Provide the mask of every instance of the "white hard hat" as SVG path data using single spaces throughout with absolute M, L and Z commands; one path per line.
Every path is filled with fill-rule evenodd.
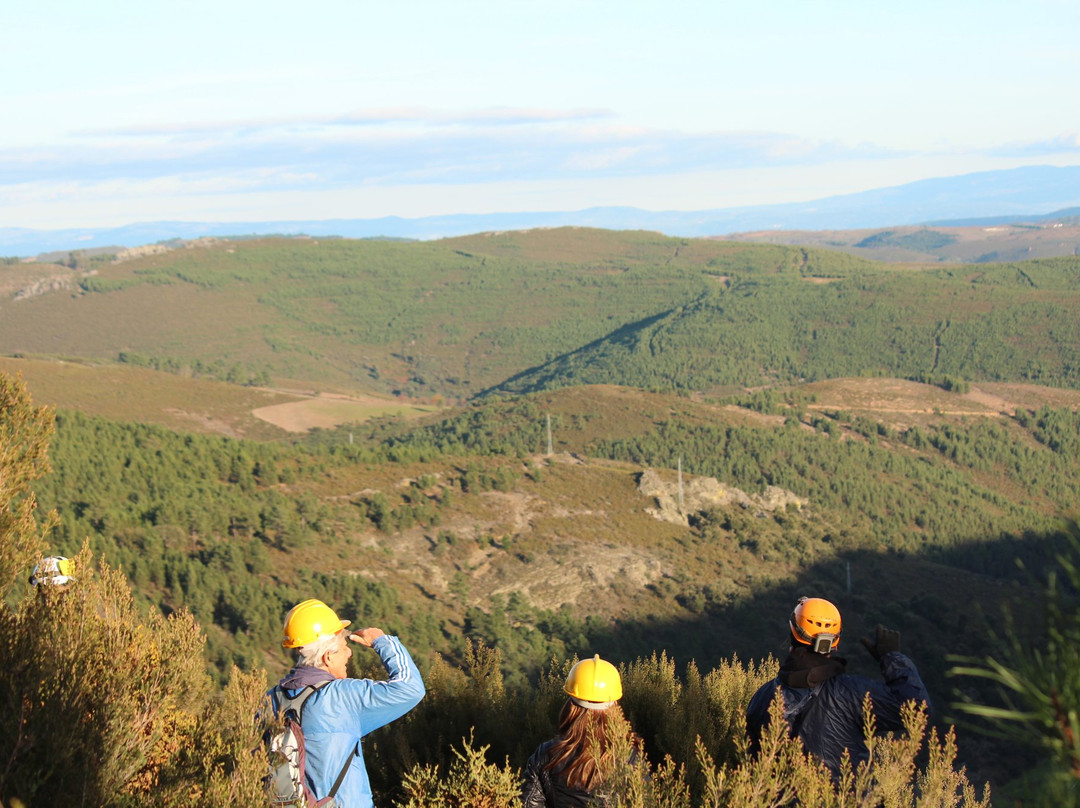
M 62 556 L 52 556 L 46 558 L 35 567 L 29 582 L 34 586 L 45 584 L 52 585 L 63 585 L 68 583 L 73 579 L 74 563 L 69 559 Z

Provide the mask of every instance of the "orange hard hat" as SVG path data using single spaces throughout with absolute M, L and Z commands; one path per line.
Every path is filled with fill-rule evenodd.
M 838 646 L 842 628 L 841 615 L 836 606 L 829 601 L 821 598 L 810 598 L 804 597 L 799 600 L 789 620 L 789 624 L 793 638 L 798 643 L 811 646 L 816 653 L 827 653 Z

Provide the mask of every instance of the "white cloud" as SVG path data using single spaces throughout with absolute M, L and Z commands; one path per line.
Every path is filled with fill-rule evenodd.
M 300 116 L 196 122 L 149 124 L 76 131 L 74 136 L 99 138 L 209 135 L 221 136 L 231 133 L 280 132 L 317 129 L 328 127 L 377 127 L 398 124 L 411 124 L 435 127 L 458 126 L 518 126 L 531 124 L 587 121 L 614 117 L 614 113 L 604 109 L 582 109 L 560 110 L 529 108 L 495 107 L 485 109 L 453 111 L 402 107 L 358 110 L 340 115 Z
M 1016 157 L 1021 156 L 1036 156 L 1080 152 L 1080 132 L 1067 132 L 1051 138 L 1031 141 L 1010 143 L 994 148 L 991 153 L 1000 156 Z
M 611 114 L 605 110 L 510 108 L 444 111 L 404 108 L 368 110 L 332 117 L 287 118 L 199 124 L 138 126 L 84 133 L 62 147 L 0 150 L 0 184 L 133 181 L 179 176 L 188 181 L 261 182 L 264 191 L 303 183 L 313 189 L 375 183 L 384 184 L 428 182 L 470 183 L 612 176 L 652 176 L 661 173 L 791 165 L 812 165 L 835 160 L 895 156 L 894 152 L 862 144 L 852 147 L 837 141 L 824 142 L 773 132 L 689 132 L 651 129 L 604 121 Z

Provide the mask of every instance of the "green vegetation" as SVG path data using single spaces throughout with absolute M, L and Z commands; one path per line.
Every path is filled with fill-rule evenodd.
M 0 344 L 25 352 L 115 358 L 118 341 L 133 353 L 186 365 L 222 363 L 227 369 L 237 363 L 279 376 L 370 386 L 411 395 L 464 397 L 520 371 L 607 335 L 614 326 L 651 316 L 699 297 L 710 282 L 698 262 L 672 261 L 667 238 L 646 234 L 640 237 L 645 256 L 616 256 L 584 265 L 539 259 L 527 260 L 471 253 L 446 244 L 375 241 L 255 241 L 173 252 L 108 266 L 81 280 L 83 295 L 37 299 L 0 323 Z M 63 336 L 77 322 L 78 341 Z M 718 245 L 713 253 L 731 252 Z
M 223 683 L 233 663 L 248 671 L 283 668 L 278 646 L 281 614 L 296 600 L 313 595 L 403 636 L 428 671 L 433 650 L 466 664 L 470 638 L 498 649 L 508 687 L 535 681 L 549 661 L 599 649 L 618 660 L 631 660 L 659 649 L 707 668 L 723 665 L 732 651 L 753 659 L 778 648 L 777 614 L 784 614 L 794 596 L 812 591 L 834 597 L 850 611 L 852 637 L 883 621 L 918 636 L 915 653 L 938 705 L 949 702 L 946 655 L 981 651 L 979 603 L 997 601 L 1007 579 L 1022 599 L 1029 590 L 1013 564 L 1017 556 L 1038 571 L 1064 542 L 1076 484 L 1080 417 L 1071 410 L 1045 408 L 1010 420 L 950 421 L 903 430 L 844 412 L 789 418 L 788 425 L 748 424 L 735 412 L 719 425 L 717 407 L 669 397 L 599 390 L 490 401 L 420 428 L 392 418 L 345 434 L 325 431 L 294 447 L 190 435 L 61 412 L 51 455 L 56 471 L 35 485 L 44 507 L 58 510 L 50 543 L 70 555 L 88 535 L 92 551 L 126 572 L 142 608 L 158 614 L 191 613 L 206 632 L 206 660 Z M 633 469 L 673 467 L 679 457 L 687 474 L 710 474 L 752 493 L 778 484 L 808 498 L 809 508 L 764 514 L 734 506 L 693 513 L 690 527 L 662 526 L 646 514 Z M 611 540 L 655 560 L 662 573 L 636 586 L 619 587 L 618 576 L 589 594 L 594 606 L 583 613 L 571 599 L 551 605 L 535 586 L 552 575 L 573 576 L 581 552 L 602 559 Z M 537 460 L 549 411 L 558 449 L 622 461 L 607 469 L 598 458 L 581 467 Z M 533 513 L 530 527 L 492 511 L 493 496 L 544 498 L 551 508 Z M 757 395 L 759 410 L 781 410 L 804 399 Z M 985 762 L 998 754 L 978 740 L 967 744 Z M 1000 770 L 1014 774 L 1031 760 L 1021 756 Z M 845 595 L 845 568 L 862 583 Z M 957 601 L 941 594 L 943 585 L 965 594 Z M 562 510 L 582 513 L 569 521 L 552 516 Z M 607 513 L 601 522 L 584 514 L 599 507 Z
M 250 718 L 260 709 L 266 678 L 259 670 L 247 676 L 234 668 L 222 693 L 214 695 L 204 669 L 204 641 L 197 622 L 183 609 L 165 618 L 158 609 L 141 610 L 127 589 L 127 580 L 84 548 L 75 558 L 76 580 L 67 586 L 20 592 L 7 574 L 0 613 L 0 694 L 6 715 L 17 717 L 0 736 L 0 751 L 7 763 L 0 777 L 0 793 L 21 803 L 68 802 L 76 795 L 93 805 L 257 805 L 262 768 L 256 755 L 260 726 Z M 836 786 L 779 731 L 765 741 L 761 761 L 749 762 L 741 735 L 741 709 L 749 694 L 773 673 L 772 663 L 743 667 L 735 660 L 703 675 L 691 664 L 683 680 L 666 654 L 624 665 L 625 709 L 653 761 L 612 776 L 630 806 L 691 805 L 706 799 L 765 805 L 794 788 L 870 795 L 905 794 L 917 778 L 923 805 L 955 805 L 947 796 L 963 788 L 964 805 L 979 805 L 963 773 L 955 770 L 952 738 L 929 740 L 930 761 L 924 773 L 913 765 L 924 734 L 925 720 L 911 715 L 911 741 L 878 743 L 880 765 Z M 428 667 L 429 697 L 418 710 L 369 739 L 373 781 L 380 793 L 423 805 L 499 799 L 512 806 L 520 763 L 536 741 L 550 735 L 567 662 L 554 662 L 533 687 L 510 687 L 503 681 L 501 653 L 465 642 L 463 671 L 435 659 Z M 0 437 L 3 479 L 10 482 L 0 512 L 15 516 L 1 525 L 0 547 L 15 549 L 9 572 L 44 550 L 27 486 L 47 472 L 43 452 L 51 425 L 50 413 L 32 408 L 21 387 L 5 377 Z M 219 501 L 234 507 L 224 484 L 189 490 L 198 477 L 167 461 L 157 471 L 139 465 L 140 458 L 169 456 L 168 440 L 189 440 L 152 427 L 116 427 L 95 419 L 66 415 L 60 422 L 60 435 L 97 434 L 93 447 L 116 446 L 98 469 L 125 458 L 104 489 L 112 495 L 127 487 L 135 493 L 119 511 L 164 497 L 155 487 L 176 487 L 177 500 L 198 496 L 213 514 Z M 282 476 L 274 468 L 297 458 L 279 449 L 192 438 L 190 455 L 218 468 L 217 480 L 249 492 Z M 81 474 L 87 460 L 75 439 L 57 452 L 57 464 Z M 450 747 L 466 730 L 485 745 L 459 752 Z M 491 748 L 507 750 L 504 768 L 493 768 L 482 755 Z M 116 514 L 103 507 L 90 519 L 100 534 Z M 196 525 L 197 513 L 192 508 L 170 515 L 171 520 Z M 455 759 L 445 780 L 438 773 L 449 752 Z M 371 462 L 375 455 L 354 450 L 349 460 Z M 240 574 L 246 553 L 230 561 L 233 575 Z M 224 527 L 198 523 L 207 534 Z M 435 480 L 424 477 L 417 487 L 429 488 Z
M 214 693 L 204 667 L 203 640 L 198 624 L 186 613 L 167 618 L 135 608 L 124 576 L 106 568 L 96 572 L 88 551 L 77 556 L 77 583 L 64 590 L 58 587 L 28 594 L 0 611 L 0 703 L 6 718 L 0 741 L 5 766 L 0 774 L 0 792 L 10 805 L 77 804 L 104 806 L 256 805 L 264 767 L 249 753 L 258 743 L 258 727 L 252 719 L 265 685 L 263 675 L 234 673 L 224 691 Z
M 256 371 L 236 361 L 228 366 L 220 359 L 207 364 L 197 360 L 188 365 L 171 358 L 148 357 L 136 353 L 121 351 L 116 359 L 120 363 L 178 375 L 188 375 L 194 378 L 207 378 L 234 384 L 257 385 L 270 385 L 270 377 L 268 371 L 264 368 Z
M 909 273 L 862 269 L 827 283 L 807 283 L 810 270 L 734 275 L 727 287 L 714 289 L 692 304 L 623 328 L 604 339 L 507 381 L 497 389 L 521 392 L 580 384 L 611 383 L 661 390 L 710 390 L 731 385 L 787 384 L 846 376 L 889 376 L 909 378 L 948 376 L 967 379 L 1023 381 L 1067 387 L 1080 387 L 1080 322 L 1072 315 L 1080 293 L 1080 263 L 1070 258 L 995 267 L 973 277 L 947 269 Z M 826 263 L 819 270 L 827 274 L 831 271 Z
M 879 622 L 901 629 L 938 708 L 929 731 L 913 714 L 911 735 L 925 741 L 921 758 L 910 745 L 880 747 L 898 790 L 918 778 L 933 793 L 967 787 L 953 761 L 951 653 L 982 664 L 1000 603 L 1011 603 L 1017 626 L 1047 648 L 1039 684 L 1053 681 L 1072 635 L 1039 628 L 1040 580 L 1073 552 L 1080 484 L 1080 416 L 1070 390 L 1011 389 L 1015 415 L 984 388 L 986 379 L 1080 387 L 1079 263 L 1072 259 L 951 270 L 902 270 L 817 251 L 573 230 L 471 237 L 437 243 L 250 241 L 102 265 L 77 294 L 44 295 L 5 307 L 0 344 L 37 352 L 126 359 L 110 378 L 141 379 L 138 391 L 201 388 L 214 409 L 189 408 L 156 391 L 155 412 L 178 408 L 268 442 L 172 431 L 110 389 L 108 409 L 89 391 L 83 366 L 65 365 L 64 381 L 78 410 L 42 411 L 5 375 L 0 381 L 0 563 L 6 604 L 2 694 L 10 714 L 28 709 L 27 739 L 53 733 L 70 751 L 0 733 L 0 759 L 14 759 L 0 791 L 46 802 L 79 779 L 93 804 L 243 802 L 251 773 L 240 760 L 260 689 L 287 665 L 279 639 L 281 615 L 307 596 L 401 636 L 433 686 L 416 716 L 371 739 L 372 774 L 383 796 L 407 804 L 449 804 L 478 783 L 506 799 L 527 754 L 552 730 L 563 662 L 596 651 L 622 664 L 627 680 L 626 714 L 646 740 L 650 779 L 624 772 L 629 805 L 778 802 L 795 781 L 826 795 L 818 773 L 778 738 L 770 766 L 750 766 L 740 747 L 739 707 L 783 650 L 786 615 L 798 595 L 820 594 L 841 604 L 853 672 L 874 673 L 855 640 Z M 281 430 L 228 419 L 221 413 L 282 402 L 263 391 L 185 377 L 194 372 L 246 383 L 278 377 L 379 388 L 456 402 L 453 409 L 411 418 L 390 415 L 289 440 Z M 977 781 L 1007 782 L 1052 759 L 1050 746 L 1017 751 L 961 727 L 958 755 Z M 83 564 L 75 597 L 28 592 L 26 572 L 46 546 Z M 841 376 L 883 383 L 882 373 L 925 382 L 894 382 L 919 401 L 892 412 L 844 392 L 840 382 L 801 384 Z M 961 687 L 969 704 L 992 704 L 1030 646 L 1020 644 Z M 88 679 L 64 673 L 51 691 L 43 642 L 49 608 L 61 616 L 59 669 L 105 678 L 105 691 L 91 692 Z M 87 749 L 121 739 L 144 720 L 136 757 L 88 762 Z M 676 504 L 677 467 L 695 493 L 739 490 L 739 497 Z M 847 786 L 885 800 L 885 787 L 853 775 Z M 84 710 L 69 727 L 54 723 L 64 699 Z M 135 654 L 151 660 L 146 682 L 129 681 Z M 1057 614 L 1068 620 L 1077 582 L 1068 581 Z M 830 792 L 823 804 L 861 804 L 855 796 Z M 106 613 L 118 615 L 124 631 L 109 635 Z M 107 738 L 86 716 L 109 716 Z M 643 491 L 645 476 L 672 492 Z M 149 717 L 137 705 L 163 705 Z
M 1074 805 L 1080 780 L 1080 630 L 1080 615 L 1075 596 L 1080 587 L 1080 543 L 1072 542 L 1069 553 L 1061 555 L 1046 584 L 1044 623 L 1039 634 L 1047 639 L 1043 646 L 1033 648 L 1006 608 L 1004 629 L 993 635 L 994 654 L 979 658 L 953 658 L 959 664 L 950 672 L 963 680 L 989 682 L 994 688 L 994 697 L 980 702 L 963 690 L 959 710 L 980 720 L 980 728 L 991 735 L 1025 747 L 1035 747 L 1044 762 L 1026 776 L 1016 789 L 1027 788 L 1046 795 L 1045 804 Z
M 32 568 L 32 563 L 41 553 L 45 543 L 41 527 L 36 519 L 37 502 L 32 487 L 37 480 L 49 472 L 48 451 L 53 429 L 52 414 L 47 409 L 34 406 L 21 383 L 5 374 L 0 374 L 0 603 L 9 601 L 16 587 L 16 581 L 21 581 L 26 570 Z
M 877 248 L 887 246 L 893 246 L 920 252 L 931 252 L 955 243 L 958 238 L 953 234 L 925 228 L 912 233 L 898 234 L 894 231 L 881 231 L 865 238 L 853 245 L 857 248 Z
M 902 270 L 823 250 L 665 238 L 655 234 L 564 230 L 532 234 L 505 234 L 429 243 L 275 240 L 223 243 L 104 265 L 81 279 L 81 295 L 46 294 L 9 310 L 0 324 L 0 350 L 114 360 L 119 349 L 142 364 L 173 370 L 197 368 L 244 383 L 278 377 L 372 388 L 414 397 L 460 400 L 490 389 L 524 391 L 586 383 L 615 383 L 662 390 L 694 390 L 862 375 L 1027 381 L 1066 387 L 1080 387 L 1076 310 L 1080 271 L 1076 257 L 971 268 Z

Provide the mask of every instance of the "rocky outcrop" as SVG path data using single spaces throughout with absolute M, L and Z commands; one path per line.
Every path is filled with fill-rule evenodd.
M 640 476 L 638 486 L 640 493 L 654 500 L 655 506 L 645 510 L 657 519 L 687 526 L 691 515 L 723 507 L 738 507 L 763 514 L 793 506 L 801 510 L 809 501 L 787 490 L 769 485 L 762 494 L 748 494 L 741 490 L 727 485 L 711 477 L 700 477 L 684 478 L 682 489 L 682 505 L 679 504 L 678 480 L 666 481 L 653 469 L 646 469 Z
M 188 249 L 204 248 L 216 245 L 223 240 L 208 236 L 166 244 L 154 244 L 139 246 L 123 250 L 117 253 L 112 263 L 119 263 L 141 257 L 166 253 L 179 248 Z
M 118 252 L 112 263 L 119 263 L 141 257 L 151 255 L 162 254 L 172 251 L 173 248 L 165 245 L 157 244 L 152 244 L 126 249 Z
M 40 279 L 29 285 L 18 290 L 11 298 L 16 301 L 27 299 L 52 292 L 72 289 L 74 285 L 73 278 L 69 275 L 64 276 L 54 276 Z

